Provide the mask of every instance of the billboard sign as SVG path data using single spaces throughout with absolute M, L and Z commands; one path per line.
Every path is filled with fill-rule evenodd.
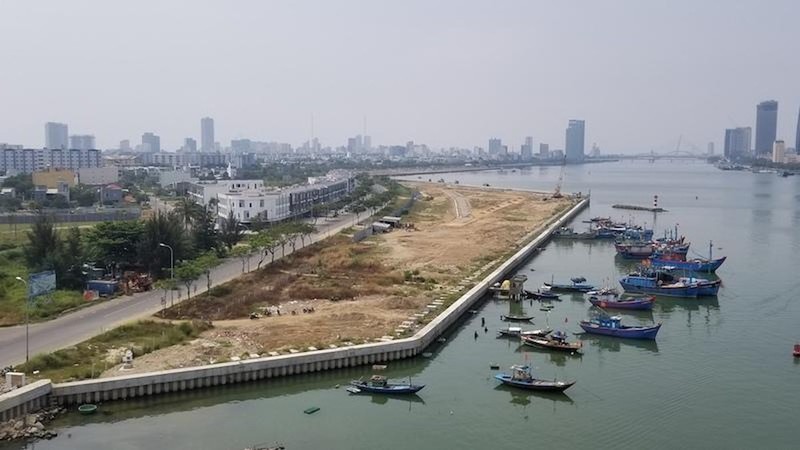
M 29 279 L 29 294 L 30 298 L 34 298 L 52 292 L 56 289 L 56 276 L 54 271 L 46 271 L 42 272 L 30 274 Z

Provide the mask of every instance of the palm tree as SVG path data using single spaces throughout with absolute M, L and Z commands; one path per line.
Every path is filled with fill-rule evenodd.
M 199 205 L 192 199 L 187 197 L 182 197 L 173 210 L 182 221 L 185 231 L 191 225 L 198 216 L 201 209 Z

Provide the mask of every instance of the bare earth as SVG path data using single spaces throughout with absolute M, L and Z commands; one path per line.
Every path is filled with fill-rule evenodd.
M 279 353 L 357 344 L 370 341 L 406 336 L 440 312 L 483 274 L 526 241 L 557 213 L 574 204 L 570 199 L 548 199 L 535 193 L 432 183 L 406 183 L 423 194 L 424 200 L 417 202 L 411 214 L 403 218 L 403 223 L 413 223 L 415 230 L 399 229 L 356 243 L 343 236 L 330 239 L 228 284 L 230 292 L 213 299 L 198 299 L 173 310 L 168 317 L 179 319 L 197 317 L 212 320 L 215 327 L 188 344 L 163 349 L 136 359 L 133 369 L 122 372 L 115 367 L 102 375 L 107 376 L 205 364 Z M 280 307 L 282 314 L 252 320 L 247 318 L 249 312 L 263 312 L 267 306 Z M 314 312 L 301 312 L 312 307 Z M 428 308 L 434 301 L 440 304 Z

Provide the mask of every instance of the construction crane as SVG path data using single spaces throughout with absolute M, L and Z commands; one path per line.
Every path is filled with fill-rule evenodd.
M 560 173 L 552 198 L 561 198 L 564 196 L 561 192 L 564 177 L 566 168 L 566 155 L 562 160 Z

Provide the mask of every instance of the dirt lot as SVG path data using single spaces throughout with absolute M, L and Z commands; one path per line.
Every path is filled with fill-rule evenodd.
M 403 222 L 414 226 L 375 236 L 358 243 L 343 235 L 329 239 L 212 290 L 214 295 L 199 297 L 169 310 L 169 319 L 200 318 L 213 321 L 215 327 L 188 344 L 156 351 L 135 362 L 134 371 L 190 366 L 278 352 L 307 351 L 308 347 L 323 348 L 333 345 L 350 345 L 387 336 L 403 336 L 433 317 L 480 275 L 496 264 L 554 215 L 572 203 L 566 199 L 548 199 L 533 193 L 427 183 L 408 183 L 424 195 Z M 423 317 L 426 306 L 437 300 L 442 304 Z M 263 316 L 257 319 L 247 319 L 251 311 Z M 274 314 L 262 315 L 269 306 Z M 106 375 L 120 374 L 111 369 Z M 274 313 L 279 306 L 281 315 Z

